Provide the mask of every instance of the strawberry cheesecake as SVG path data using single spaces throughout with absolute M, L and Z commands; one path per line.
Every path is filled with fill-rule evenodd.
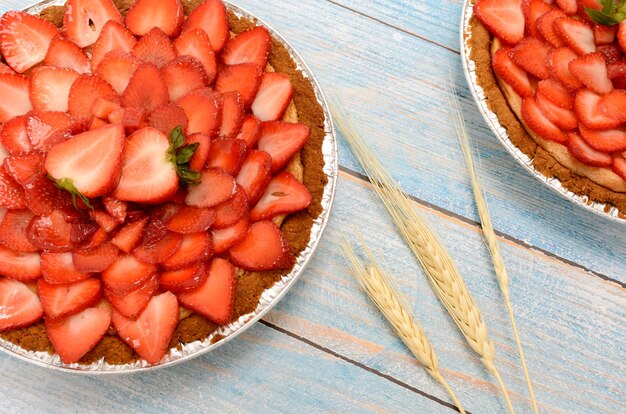
M 309 80 L 298 70 L 287 49 L 264 28 L 229 11 L 220 0 L 191 1 L 171 0 L 69 0 L 65 6 L 50 6 L 37 16 L 18 11 L 5 12 L 0 21 L 0 259 L 0 337 L 30 351 L 46 351 L 58 355 L 64 364 L 103 362 L 120 365 L 140 360 L 157 365 L 171 349 L 206 338 L 222 326 L 254 311 L 263 292 L 290 271 L 309 240 L 313 221 L 322 212 L 321 201 L 326 179 L 323 169 L 324 114 Z
M 626 84 L 626 21 L 616 2 L 589 0 L 476 0 L 473 10 L 474 15 L 470 21 L 471 36 L 468 41 L 471 47 L 470 57 L 475 63 L 478 83 L 484 90 L 487 104 L 498 117 L 512 142 L 532 160 L 534 167 L 548 178 L 557 177 L 564 187 L 591 202 L 598 202 L 617 209 L 622 217 L 626 212 Z

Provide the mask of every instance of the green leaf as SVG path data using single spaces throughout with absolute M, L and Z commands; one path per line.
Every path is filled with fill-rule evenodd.
M 585 11 L 594 22 L 607 26 L 612 26 L 620 23 L 615 18 L 608 15 L 601 11 L 593 9 L 587 8 L 586 7 Z
M 191 185 L 198 184 L 201 177 L 200 173 L 190 169 L 186 166 L 178 166 L 177 171 L 180 181 L 186 184 Z
M 182 127 L 178 126 L 172 130 L 169 136 L 170 146 L 170 148 L 174 150 L 174 152 L 184 145 L 185 141 L 185 137 L 183 133 Z
M 184 164 L 189 162 L 193 156 L 195 152 L 199 146 L 199 143 L 194 143 L 185 146 L 181 148 L 177 154 L 177 161 L 176 159 L 177 164 Z
M 94 208 L 91 204 L 89 199 L 80 192 L 74 185 L 71 179 L 67 178 L 63 178 L 58 180 L 51 176 L 47 174 L 47 178 L 54 182 L 56 187 L 60 189 L 68 192 L 71 194 L 74 207 L 78 209 L 76 197 L 80 198 L 83 202 L 89 209 L 94 210 Z
M 626 0 L 599 0 L 603 7 L 602 10 L 598 10 L 590 8 L 585 8 L 585 11 L 594 22 L 607 26 L 617 25 L 626 18 Z

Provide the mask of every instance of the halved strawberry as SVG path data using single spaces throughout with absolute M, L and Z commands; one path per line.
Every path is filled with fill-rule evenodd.
M 599 107 L 602 97 L 587 89 L 582 89 L 576 94 L 574 102 L 574 111 L 578 119 L 579 123 L 589 128 L 598 129 L 609 129 L 617 127 L 621 122 L 606 115 Z
M 287 214 L 307 208 L 311 202 L 311 196 L 307 188 L 291 174 L 287 172 L 282 172 L 273 177 L 270 181 L 264 193 L 250 213 L 250 220 L 254 222 L 266 219 L 270 219 L 280 214 Z
M 205 280 L 208 275 L 205 263 L 203 262 L 197 262 L 188 267 L 177 270 L 163 272 L 159 277 L 159 284 L 162 289 L 174 292 L 178 292 L 195 288 Z
M 157 27 L 169 36 L 176 36 L 180 31 L 180 27 L 184 18 L 183 8 L 180 0 L 137 0 L 130 9 L 126 16 L 126 25 L 131 32 L 138 36 L 142 36 L 148 33 L 153 27 Z
M 59 285 L 50 284 L 41 278 L 38 282 L 37 287 L 38 294 L 45 313 L 49 317 L 54 319 L 78 313 L 88 307 L 92 306 L 100 300 L 101 295 L 100 291 L 101 287 L 99 279 L 91 278 L 73 284 Z
M 3 56 L 9 66 L 18 73 L 22 73 L 38 63 L 44 60 L 47 51 L 51 41 L 58 33 L 58 29 L 49 22 L 39 17 L 20 11 L 11 11 L 4 14 L 0 21 L 0 47 Z
M 567 45 L 575 52 L 579 55 L 583 55 L 595 52 L 596 48 L 593 30 L 588 24 L 580 20 L 570 17 L 564 17 L 557 19 L 554 23 L 555 29 L 561 36 Z
M 102 60 L 95 74 L 106 81 L 121 95 L 123 94 L 127 87 L 135 72 L 142 62 L 137 58 L 123 51 L 114 51 L 107 54 Z
M 231 139 L 236 137 L 236 136 L 240 131 L 243 121 L 244 121 L 245 111 L 243 100 L 238 92 L 228 92 L 223 95 L 223 102 L 222 121 L 219 133 L 219 136 Z
M 99 342 L 108 330 L 111 323 L 111 308 L 106 302 L 102 301 L 97 306 L 86 309 L 79 313 L 63 318 L 56 319 L 46 318 L 45 321 L 46 333 L 56 352 L 65 364 L 70 364 L 78 362 L 81 358 Z
M 567 16 L 562 10 L 558 9 L 554 9 L 541 16 L 536 22 L 538 31 L 542 34 L 541 35 L 551 46 L 556 48 L 565 46 L 565 43 L 562 38 L 559 32 L 557 32 L 554 23 L 556 19 Z
M 234 264 L 243 269 L 251 271 L 259 271 L 281 269 L 286 269 L 293 265 L 294 258 L 290 250 L 284 237 L 275 224 L 270 221 L 266 220 L 257 222 L 251 225 L 245 237 L 229 250 L 230 258 Z
M 43 309 L 40 301 L 36 293 L 31 290 L 28 286 L 21 282 L 7 278 L 0 277 L 0 308 L 3 316 L 0 320 L 0 332 L 7 330 L 19 328 L 28 326 L 40 320 L 43 316 Z
M 492 66 L 497 75 L 504 80 L 507 84 L 513 88 L 516 93 L 523 97 L 528 96 L 532 96 L 532 90 L 527 73 L 514 62 L 509 55 L 509 50 L 502 48 L 496 51 L 492 58 Z
M 160 29 L 155 27 L 149 33 L 142 37 L 132 49 L 132 54 L 144 62 L 153 64 L 160 68 L 171 61 L 176 58 L 176 53 L 169 37 Z
M 176 212 L 167 222 L 167 228 L 172 232 L 184 234 L 201 232 L 209 229 L 215 221 L 216 214 L 214 209 L 206 208 L 200 208 L 183 205 Z
M 192 134 L 199 133 L 211 136 L 219 130 L 222 118 L 222 109 L 223 97 L 218 93 L 207 94 L 197 92 L 193 92 L 181 98 L 175 103 L 183 109 L 188 120 L 187 134 Z
M 58 35 L 51 42 L 44 61 L 45 66 L 71 69 L 81 74 L 87 74 L 91 73 L 91 68 L 89 59 L 82 49 L 70 40 Z
M 271 46 L 271 37 L 268 30 L 263 27 L 258 26 L 251 29 L 240 33 L 235 37 L 229 40 L 222 51 L 221 58 L 224 63 L 228 65 L 233 65 L 243 63 L 254 63 L 262 68 L 266 67 Z
M 183 131 L 187 131 L 188 121 L 184 111 L 181 107 L 173 103 L 170 103 L 156 108 L 150 115 L 148 121 L 149 125 L 165 134 L 169 134 L 175 127 L 181 127 Z
M 539 91 L 535 96 L 535 100 L 540 110 L 552 123 L 564 131 L 573 130 L 578 126 L 578 121 L 573 111 L 560 107 L 552 102 L 544 95 Z
M 207 135 L 196 133 L 198 134 L 189 135 L 187 138 L 187 143 L 190 144 L 198 143 L 198 146 L 196 150 L 189 163 L 189 169 L 200 172 L 205 166 L 209 155 L 211 144 L 211 138 Z
M 614 88 L 608 76 L 606 61 L 600 52 L 595 52 L 580 57 L 570 62 L 569 67 L 570 72 L 583 84 L 596 93 L 601 94 L 605 94 L 609 92 Z
M 207 163 L 207 167 L 212 168 L 220 168 L 233 176 L 237 175 L 247 152 L 246 143 L 242 140 L 219 139 L 212 142 Z
M 254 206 L 263 193 L 271 177 L 272 159 L 270 155 L 264 151 L 254 150 L 249 152 L 236 178 L 237 183 L 242 187 L 246 194 L 250 205 Z
M 18 183 L 23 186 L 35 175 L 42 173 L 43 155 L 37 152 L 30 153 L 19 155 L 11 155 L 5 158 L 3 166 L 4 170 Z
M 27 207 L 25 201 L 24 193 L 22 187 L 17 183 L 2 169 L 0 169 L 0 207 L 11 209 L 24 209 Z
M 137 42 L 133 35 L 119 22 L 114 20 L 110 20 L 105 24 L 97 41 L 93 49 L 91 60 L 91 67 L 94 72 L 98 69 L 100 64 L 108 53 L 115 51 L 122 53 L 130 53 Z
M 145 281 L 135 289 L 123 294 L 116 293 L 115 291 L 104 288 L 104 295 L 108 301 L 112 304 L 115 310 L 125 317 L 135 321 L 148 303 L 155 293 L 159 285 L 156 274 Z
M 25 282 L 35 281 L 41 276 L 40 255 L 37 253 L 30 253 L 16 252 L 1 246 L 0 247 L 0 274 L 10 278 Z
M 183 25 L 182 29 L 183 33 L 196 29 L 202 29 L 208 36 L 214 52 L 219 52 L 229 38 L 229 30 L 225 7 L 222 1 L 218 0 L 207 0 L 190 13 Z
M 128 223 L 123 227 L 111 241 L 111 243 L 126 253 L 130 253 L 140 242 L 143 236 L 143 232 L 148 222 L 148 217 L 143 219 Z
M 36 215 L 45 216 L 50 215 L 57 206 L 61 190 L 54 185 L 54 183 L 43 175 L 38 174 L 30 178 L 24 185 L 24 191 L 25 201 L 31 211 Z
M 210 234 L 204 231 L 203 232 L 186 234 L 182 236 L 182 242 L 179 249 L 165 260 L 161 262 L 161 264 L 165 270 L 178 270 L 191 265 L 194 263 L 207 260 L 213 255 L 213 246 Z
M 102 280 L 108 289 L 119 294 L 123 294 L 134 290 L 142 284 L 156 273 L 156 268 L 154 265 L 142 262 L 132 255 L 119 255 L 113 263 L 107 269 L 102 272 Z
M 573 106 L 573 98 L 570 92 L 559 82 L 553 79 L 541 80 L 537 85 L 537 93 L 540 93 L 554 104 L 565 109 L 571 109 Z
M 600 111 L 608 117 L 620 122 L 626 122 L 626 90 L 613 90 L 602 97 L 598 107 Z
M 220 258 L 215 258 L 212 261 L 208 270 L 208 276 L 204 282 L 194 289 L 178 293 L 178 298 L 182 305 L 214 322 L 218 324 L 226 324 L 232 319 L 234 306 L 236 278 L 235 273 L 235 269 L 232 264 L 225 260 Z
M 528 37 L 519 42 L 510 52 L 511 57 L 516 64 L 531 74 L 541 79 L 546 79 L 550 77 L 550 74 L 548 66 L 548 61 L 550 54 L 550 47 L 546 44 L 539 40 L 531 37 Z
M 189 56 L 179 56 L 162 67 L 161 72 L 168 88 L 170 101 L 175 101 L 193 91 L 209 85 L 201 62 L 194 58 Z
M 212 229 L 211 232 L 213 240 L 215 254 L 221 254 L 227 251 L 241 240 L 247 233 L 250 225 L 248 217 L 244 215 L 244 217 L 231 226 L 223 229 Z
M 597 52 L 601 53 L 603 56 L 607 65 L 608 65 L 622 60 L 622 54 L 621 49 L 616 45 L 613 44 L 609 45 L 601 45 L 597 47 Z
M 74 83 L 70 89 L 68 103 L 69 112 L 74 118 L 91 120 L 92 116 L 91 110 L 95 102 L 100 98 L 109 98 L 113 99 L 119 95 L 117 93 L 109 83 L 98 77 L 95 76 L 81 75 Z
M 613 161 L 612 157 L 609 154 L 596 150 L 590 146 L 581 138 L 579 134 L 573 132 L 568 134 L 568 140 L 566 145 L 571 155 L 583 163 L 587 165 L 598 167 L 605 167 L 610 166 Z
M 222 94 L 233 91 L 239 92 L 243 100 L 246 107 L 250 106 L 254 100 L 260 87 L 263 73 L 262 69 L 257 65 L 253 63 L 245 63 L 226 67 L 218 74 L 215 87 L 216 91 Z
M 526 97 L 523 101 L 521 111 L 522 117 L 527 126 L 540 136 L 545 139 L 558 142 L 565 142 L 567 138 L 564 133 L 547 118 L 541 111 L 535 100 L 530 97 Z
M 617 30 L 616 26 L 607 26 L 599 24 L 594 24 L 593 29 L 594 37 L 596 45 L 610 45 L 615 41 Z
M 80 47 L 84 48 L 95 43 L 99 37 L 106 23 L 112 20 L 117 22 L 122 23 L 122 18 L 119 12 L 111 0 L 68 0 L 66 6 L 63 26 L 66 36 Z
M 260 135 L 260 127 L 261 123 L 257 118 L 252 115 L 247 115 L 244 119 L 239 133 L 236 138 L 244 140 L 246 143 L 248 148 L 253 148 L 256 144 Z
M 74 251 L 72 253 L 72 259 L 76 270 L 86 273 L 98 273 L 103 271 L 113 264 L 117 260 L 119 249 L 110 243 L 103 243 L 96 247 Z
M 521 41 L 524 36 L 524 16 L 521 7 L 521 0 L 480 0 L 474 7 L 474 12 L 477 18 L 498 38 L 506 43 L 512 44 L 516 44 Z
M 114 188 L 119 177 L 122 161 L 122 153 L 125 142 L 125 135 L 123 129 L 120 125 L 109 125 L 74 136 L 72 139 L 55 146 L 48 154 L 45 161 L 45 168 L 49 175 L 56 179 L 58 183 L 68 189 L 77 191 L 86 197 L 96 197 L 106 194 Z
M 251 107 L 253 114 L 261 121 L 275 121 L 281 119 L 292 99 L 294 91 L 293 87 L 288 76 L 286 75 L 273 72 L 267 72 L 263 74 L 260 87 L 255 99 Z
M 2 126 L 0 130 L 0 140 L 4 148 L 12 155 L 18 155 L 31 152 L 33 149 L 27 134 L 26 125 L 26 116 L 18 116 L 13 118 Z
M 554 49 L 549 58 L 550 70 L 554 77 L 558 80 L 571 91 L 581 88 L 584 85 L 569 71 L 569 63 L 578 57 L 574 51 L 566 47 Z
M 245 191 L 238 185 L 236 195 L 229 200 L 222 203 L 215 207 L 215 221 L 211 227 L 218 229 L 228 228 L 244 217 L 248 216 L 249 206 Z
M 50 215 L 36 217 L 31 223 L 28 234 L 29 241 L 40 250 L 55 252 L 66 252 L 72 249 L 71 237 L 72 225 L 65 220 L 65 217 L 60 210 L 54 210 Z
M 6 123 L 16 116 L 23 115 L 30 111 L 33 108 L 29 98 L 29 79 L 20 75 L 4 74 L 0 74 L 0 123 Z
M 611 166 L 611 167 L 613 171 L 614 172 L 623 179 L 626 180 L 626 159 L 622 156 L 616 156 L 613 158 L 613 162 Z
M 134 349 L 140 357 L 152 364 L 158 363 L 165 355 L 169 349 L 169 345 L 178 322 L 179 312 L 178 302 L 175 295 L 170 292 L 166 292 L 152 298 L 135 322 L 114 311 L 113 313 L 112 322 L 120 337 Z
M 530 0 L 528 4 L 528 10 L 527 14 L 525 14 L 527 30 L 530 34 L 532 36 L 536 38 L 541 38 L 537 25 L 538 19 L 549 11 L 554 10 L 554 8 L 546 3 L 542 0 Z
M 33 70 L 30 80 L 30 99 L 34 108 L 38 110 L 68 112 L 68 103 L 70 90 L 79 75 L 76 71 L 69 69 L 50 67 L 41 67 Z
M 34 217 L 31 211 L 27 210 L 8 210 L 5 214 L 0 226 L 0 244 L 8 249 L 19 252 L 35 252 L 38 250 L 29 242 L 27 235 L 27 231 L 30 224 Z
M 90 273 L 81 272 L 76 269 L 73 262 L 72 253 L 51 253 L 43 252 L 41 255 L 41 272 L 44 280 L 48 283 L 54 285 L 63 285 L 78 282 L 86 279 L 90 277 Z
M 267 152 L 272 158 L 273 165 L 272 169 L 273 173 L 279 170 L 288 163 L 295 154 L 300 151 L 307 141 L 310 135 L 310 130 L 306 125 L 276 121 L 274 122 L 262 122 L 260 136 L 257 143 L 258 150 Z
M 69 115 L 63 112 L 56 112 L 38 111 L 34 110 L 27 114 L 26 123 L 27 134 L 32 146 L 36 150 L 45 152 L 49 151 L 52 147 L 70 138 L 72 127 L 72 120 Z
M 580 128 L 580 134 L 587 144 L 588 144 L 595 149 L 606 153 L 626 150 L 626 129 L 623 128 L 606 130 L 595 130 L 587 128 L 581 125 Z
M 232 176 L 220 169 L 211 168 L 202 172 L 201 182 L 197 185 L 190 187 L 186 200 L 187 205 L 199 207 L 213 207 L 231 198 L 235 195 L 237 188 L 235 180 Z
M 212 48 L 208 35 L 201 29 L 193 29 L 181 34 L 174 42 L 175 49 L 178 56 L 191 56 L 201 62 L 205 73 L 207 84 L 212 84 L 217 73 L 217 64 L 215 54 Z
M 168 90 L 162 75 L 157 67 L 151 63 L 142 63 L 136 70 L 122 96 L 122 105 L 125 107 L 130 107 L 145 108 L 149 113 L 159 107 L 168 103 Z

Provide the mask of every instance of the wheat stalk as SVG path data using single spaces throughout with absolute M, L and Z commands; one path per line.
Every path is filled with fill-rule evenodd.
M 488 207 L 477 174 L 470 145 L 469 137 L 456 95 L 455 87 L 451 80 L 448 83 L 448 92 L 450 103 L 452 107 L 452 115 L 453 121 L 461 147 L 463 151 L 469 173 L 474 196 L 480 218 L 483 235 L 486 241 L 493 262 L 495 273 L 499 283 L 505 301 L 521 361 L 534 412 L 536 414 L 539 412 L 526 362 L 519 335 L 513 310 L 511 304 L 509 290 L 509 280 L 503 257 L 502 257 L 492 223 Z
M 342 248 L 343 254 L 350 266 L 353 274 L 362 287 L 391 325 L 397 334 L 415 357 L 427 370 L 431 376 L 443 386 L 461 413 L 465 414 L 465 411 L 454 393 L 439 371 L 436 355 L 422 327 L 415 322 L 403 297 L 386 272 L 382 269 L 365 243 L 361 240 L 369 260 L 367 268 L 360 262 L 346 238 L 342 236 Z
M 505 386 L 494 364 L 495 349 L 494 344 L 488 337 L 487 328 L 480 311 L 447 251 L 426 223 L 412 207 L 410 199 L 400 190 L 398 185 L 366 146 L 336 98 L 332 117 L 342 131 L 352 150 L 369 177 L 373 187 L 383 202 L 393 221 L 425 271 L 429 284 L 456 324 L 472 349 L 481 357 L 481 361 L 488 371 L 494 375 L 503 393 L 509 412 L 515 413 Z

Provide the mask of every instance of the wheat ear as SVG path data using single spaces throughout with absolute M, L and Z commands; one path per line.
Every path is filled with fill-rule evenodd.
M 369 260 L 367 268 L 360 262 L 346 238 L 342 236 L 342 249 L 344 257 L 349 264 L 353 274 L 362 287 L 391 325 L 394 330 L 418 361 L 424 366 L 431 376 L 443 386 L 461 413 L 465 414 L 465 411 L 454 393 L 439 371 L 436 355 L 422 327 L 416 323 L 403 297 L 388 275 L 380 266 L 367 246 L 361 240 Z
M 486 241 L 493 263 L 496 275 L 505 301 L 524 372 L 526 382 L 533 408 L 535 414 L 538 414 L 538 408 L 518 331 L 516 321 L 510 300 L 509 287 L 509 280 L 506 268 L 499 247 L 496 235 L 494 231 L 488 207 L 480 183 L 475 166 L 470 145 L 469 137 L 458 101 L 454 84 L 450 80 L 448 86 L 448 92 L 452 109 L 452 115 L 453 121 L 461 147 L 463 151 L 469 173 L 474 196 L 480 218 L 483 235 Z
M 515 413 L 508 393 L 494 364 L 495 349 L 494 344 L 488 337 L 487 328 L 479 309 L 463 281 L 449 254 L 430 228 L 412 207 L 410 199 L 400 190 L 398 185 L 366 146 L 337 99 L 335 99 L 333 118 L 342 131 L 352 150 L 369 177 L 373 187 L 383 202 L 392 219 L 403 237 L 424 269 L 429 284 L 456 324 L 472 349 L 479 355 L 485 368 L 496 377 L 503 394 L 510 413 Z

